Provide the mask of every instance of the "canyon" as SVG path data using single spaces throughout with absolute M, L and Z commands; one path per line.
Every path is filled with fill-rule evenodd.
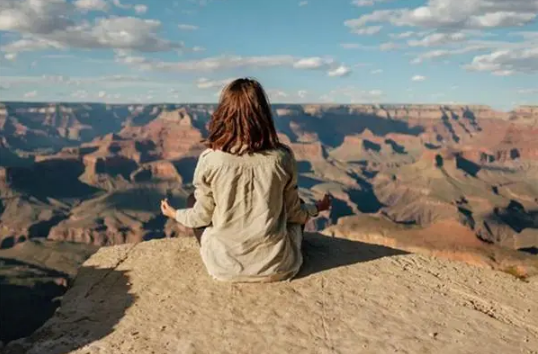
M 303 200 L 312 201 L 329 192 L 334 198 L 333 209 L 310 221 L 306 228 L 307 232 L 353 239 L 370 244 L 461 261 L 482 267 L 502 270 L 522 279 L 538 275 L 538 106 L 519 107 L 510 112 L 500 112 L 485 106 L 441 105 L 280 105 L 273 105 L 274 118 L 281 141 L 291 147 L 298 161 L 300 193 Z M 100 247 L 135 243 L 158 239 L 191 236 L 191 231 L 160 215 L 159 201 L 166 196 L 175 207 L 185 207 L 187 195 L 193 191 L 192 178 L 198 155 L 205 149 L 202 141 L 207 133 L 206 127 L 216 106 L 211 104 L 189 104 L 115 105 L 84 103 L 33 103 L 5 102 L 0 104 L 0 285 L 35 293 L 35 283 L 50 287 L 39 300 L 50 303 L 64 291 L 80 264 Z M 2 333 L 0 340 L 9 341 L 18 338 L 39 327 L 38 323 L 17 333 Z M 52 256 L 66 261 L 50 262 Z M 21 279 L 35 279 L 25 283 Z

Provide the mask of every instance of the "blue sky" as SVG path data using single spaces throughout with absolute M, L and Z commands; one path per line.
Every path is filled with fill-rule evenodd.
M 520 104 L 538 104 L 538 0 L 314 0 L 302 1 L 282 0 L 260 1 L 232 0 L 1 0 L 0 8 L 0 100 L 112 102 L 116 103 L 185 102 L 216 102 L 221 88 L 233 77 L 252 76 L 261 80 L 274 103 L 441 103 L 484 104 L 506 110 Z

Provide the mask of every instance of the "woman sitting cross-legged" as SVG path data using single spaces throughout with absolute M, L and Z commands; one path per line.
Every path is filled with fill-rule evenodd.
M 167 200 L 160 202 L 163 214 L 194 230 L 201 247 L 201 257 L 209 273 L 218 280 L 240 282 L 266 282 L 283 280 L 292 278 L 298 273 L 303 261 L 301 250 L 304 225 L 310 217 L 330 208 L 331 201 L 328 195 L 313 205 L 301 203 L 298 193 L 298 178 L 296 162 L 293 154 L 289 148 L 279 142 L 267 97 L 261 85 L 253 79 L 236 79 L 224 89 L 219 104 L 210 121 L 208 138 L 204 141 L 208 149 L 201 154 L 194 173 L 193 182 L 196 191 L 187 208 L 177 210 L 170 206 Z

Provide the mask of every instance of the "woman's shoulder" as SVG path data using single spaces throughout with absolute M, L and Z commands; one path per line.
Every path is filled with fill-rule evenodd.
M 286 165 L 295 160 L 292 150 L 288 146 L 283 145 L 273 149 L 267 150 L 250 154 L 236 155 L 224 152 L 220 150 L 216 150 L 208 148 L 201 153 L 199 157 L 199 163 L 202 163 L 207 166 L 235 165 L 252 164 L 265 164 L 271 161 Z
M 287 161 L 291 161 L 295 160 L 295 157 L 292 149 L 288 146 L 284 144 L 280 144 L 280 145 L 276 150 L 277 154 L 282 160 Z

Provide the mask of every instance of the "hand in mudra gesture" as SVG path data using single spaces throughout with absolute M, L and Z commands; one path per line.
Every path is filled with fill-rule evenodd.
M 176 209 L 169 205 L 168 199 L 164 199 L 162 200 L 161 201 L 161 210 L 163 214 L 164 215 L 170 218 L 174 218 L 176 213 Z
M 332 199 L 330 195 L 329 194 L 325 194 L 323 198 L 323 199 L 317 201 L 315 204 L 319 212 L 325 211 L 330 209 L 332 203 Z

